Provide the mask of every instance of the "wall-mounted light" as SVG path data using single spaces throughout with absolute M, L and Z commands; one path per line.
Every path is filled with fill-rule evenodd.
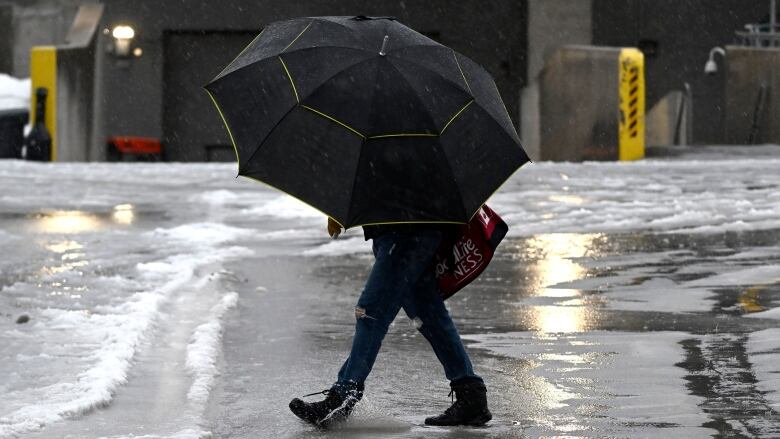
M 132 45 L 135 37 L 135 31 L 131 26 L 125 25 L 117 25 L 112 29 L 111 34 L 113 40 L 111 48 L 111 51 L 115 56 L 125 58 L 132 56 L 140 56 L 140 48 L 133 49 Z
M 722 55 L 725 59 L 726 54 L 725 50 L 721 47 L 717 46 L 711 49 L 709 53 L 709 57 L 705 65 L 704 70 L 705 74 L 711 75 L 715 75 L 717 73 L 718 69 L 717 63 L 715 61 L 715 53 Z

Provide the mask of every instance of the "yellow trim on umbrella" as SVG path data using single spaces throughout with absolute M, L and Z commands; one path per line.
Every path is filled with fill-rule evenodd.
M 460 72 L 468 89 L 470 94 L 474 94 L 473 93 L 462 69 L 457 59 L 457 55 L 455 51 L 453 49 L 452 54 L 453 52 L 453 57 Z
M 296 102 L 300 103 L 299 97 L 297 91 L 297 89 L 292 78 L 284 60 L 279 55 L 278 58 L 282 65 L 289 80 L 296 99 Z
M 451 123 L 468 107 L 474 102 L 474 98 L 467 103 L 454 115 L 452 117 L 447 123 L 441 131 L 440 135 L 442 135 Z
M 290 193 L 267 182 L 251 176 L 247 175 L 240 175 L 240 176 L 262 184 L 279 191 L 307 205 L 311 207 L 326 216 L 332 219 L 341 227 L 346 229 L 336 218 L 322 210 L 305 201 Z
M 511 118 L 507 108 L 502 98 L 499 90 L 497 85 L 494 81 L 493 83 L 494 87 L 498 96 L 499 100 L 501 103 L 507 117 L 510 121 L 511 123 Z
M 247 46 L 243 48 L 241 52 L 228 64 L 226 66 L 216 77 L 220 77 L 234 62 L 249 49 L 249 47 L 253 45 L 260 37 L 264 32 L 266 28 L 264 27 L 260 32 Z
M 251 176 L 245 175 L 240 175 L 240 176 L 253 181 L 258 182 L 266 186 L 279 191 L 311 207 L 326 216 L 332 219 L 341 227 L 347 230 L 347 228 L 338 220 L 333 216 L 296 196 L 273 185 L 267 182 Z M 431 223 L 436 224 L 467 224 L 467 222 L 445 221 L 397 221 L 395 222 L 382 222 L 358 224 L 353 225 L 349 228 L 358 227 L 380 225 L 411 224 Z
M 485 199 L 469 218 L 469 223 L 473 218 L 479 211 L 495 193 L 499 191 L 503 185 L 513 177 L 515 173 L 521 169 L 525 163 L 520 166 L 511 173 L 503 182 L 499 184 L 493 192 L 487 197 Z M 531 162 L 529 159 L 527 163 Z
M 439 137 L 439 134 L 431 133 L 397 133 L 393 134 L 389 134 L 370 136 L 366 138 L 370 139 L 374 139 L 394 137 Z
M 301 104 L 300 106 L 319 115 L 340 125 L 364 139 L 367 137 L 361 133 L 347 124 L 333 117 L 326 114 L 306 105 Z
M 326 216 L 332 219 L 341 227 L 347 230 L 347 228 L 338 220 L 333 216 L 311 204 L 286 191 L 267 182 L 251 176 L 245 175 L 240 175 L 240 176 L 256 182 L 258 182 L 275 190 L 277 190 L 311 207 Z M 350 227 L 356 227 L 380 225 L 409 224 L 429 223 L 442 224 L 465 224 L 468 222 L 442 221 L 400 221 L 396 222 L 382 222 L 357 224 Z
M 314 21 L 311 21 L 287 46 L 279 53 L 283 53 L 285 51 L 295 43 L 311 25 Z
M 371 223 L 359 224 L 352 226 L 355 227 L 371 226 L 386 225 L 412 224 L 459 224 L 457 225 L 467 224 L 467 222 L 443 221 L 398 221 L 394 222 L 383 222 Z
M 237 164 L 240 170 L 239 155 L 237 149 L 236 143 L 233 136 L 232 132 L 226 119 L 223 114 L 221 109 L 215 98 L 210 91 L 204 88 L 204 89 L 211 99 L 215 106 L 225 126 L 232 144 L 236 157 Z
M 440 137 L 453 121 L 474 102 L 474 98 L 468 102 L 453 115 L 441 131 L 440 133 L 395 133 L 367 136 L 366 136 L 351 126 L 331 116 L 304 104 L 299 104 L 300 106 L 317 114 L 342 126 L 364 139 L 376 139 L 398 137 Z M 293 82 L 290 76 L 291 85 Z M 292 88 L 295 90 L 294 83 Z

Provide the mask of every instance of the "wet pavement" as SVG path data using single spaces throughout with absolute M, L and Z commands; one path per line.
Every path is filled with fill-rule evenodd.
M 494 419 L 488 427 L 448 429 L 422 427 L 423 418 L 446 408 L 448 387 L 442 372 L 428 345 L 401 312 L 390 330 L 367 386 L 367 395 L 351 422 L 332 436 L 425 437 L 780 437 L 780 406 L 777 391 L 780 321 L 745 316 L 780 304 L 780 231 L 769 231 L 709 235 L 605 234 L 544 234 L 505 241 L 490 267 L 479 280 L 447 302 L 468 346 L 477 370 L 487 382 Z M 217 437 L 310 437 L 330 436 L 298 422 L 285 407 L 290 398 L 329 387 L 348 350 L 353 329 L 352 308 L 372 262 L 369 255 L 263 258 L 231 264 L 242 301 L 224 330 L 224 371 L 207 416 Z M 751 352 L 751 338 L 765 330 L 771 331 L 760 350 Z M 768 267 L 768 277 L 744 277 L 745 272 Z M 706 280 L 734 272 L 731 281 Z M 761 387 L 767 379 L 775 379 L 774 387 Z

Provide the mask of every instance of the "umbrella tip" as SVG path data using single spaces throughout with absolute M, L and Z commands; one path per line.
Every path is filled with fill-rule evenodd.
M 385 56 L 386 54 L 385 50 L 386 50 L 387 43 L 389 39 L 389 35 L 385 35 L 383 40 L 381 48 L 379 52 L 380 57 L 381 56 Z

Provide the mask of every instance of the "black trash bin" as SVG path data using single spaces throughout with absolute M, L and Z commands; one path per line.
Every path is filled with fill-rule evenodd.
M 28 110 L 22 109 L 15 109 L 13 110 L 4 110 L 0 111 L 0 159 L 7 158 L 21 158 L 21 154 L 24 134 L 23 130 L 28 121 L 29 116 Z

